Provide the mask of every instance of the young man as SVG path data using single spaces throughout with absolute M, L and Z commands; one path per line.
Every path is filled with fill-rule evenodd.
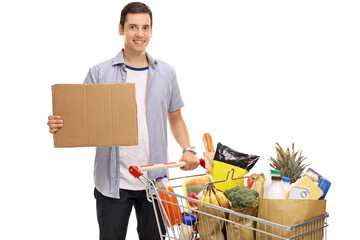
M 84 83 L 88 84 L 117 83 L 131 82 L 135 83 L 138 115 L 139 144 L 135 146 L 117 147 L 97 147 L 94 166 L 95 190 L 94 194 L 96 199 L 97 215 L 100 231 L 100 239 L 115 240 L 125 239 L 130 213 L 134 205 L 138 223 L 137 229 L 140 239 L 160 239 L 152 203 L 147 202 L 145 187 L 140 181 L 129 174 L 128 169 L 130 165 L 145 165 L 167 162 L 167 120 L 169 121 L 171 132 L 183 150 L 183 154 L 180 160 L 185 162 L 184 170 L 193 170 L 200 164 L 194 149 L 191 145 L 186 125 L 181 114 L 181 109 L 184 105 L 181 96 L 174 69 L 167 64 L 151 57 L 146 50 L 152 36 L 152 12 L 144 3 L 135 2 L 127 4 L 122 11 L 119 27 L 119 32 L 124 41 L 124 49 L 113 58 L 95 66 L 90 69 Z M 56 133 L 65 124 L 60 116 L 50 115 L 48 123 L 50 133 Z M 152 179 L 167 174 L 167 170 L 156 170 L 145 173 Z

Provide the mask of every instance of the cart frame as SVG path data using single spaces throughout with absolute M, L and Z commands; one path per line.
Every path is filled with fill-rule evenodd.
M 293 226 L 286 226 L 228 209 L 175 193 L 164 190 L 156 187 L 155 181 L 148 178 L 141 173 L 141 171 L 151 170 L 152 166 L 136 167 L 133 166 L 128 170 L 143 183 L 146 188 L 147 200 L 153 204 L 156 219 L 161 239 L 182 239 L 180 225 L 169 226 L 165 226 L 166 232 L 162 232 L 161 228 L 167 222 L 171 222 L 164 207 L 164 203 L 173 205 L 180 208 L 183 214 L 188 213 L 196 216 L 198 220 L 194 223 L 194 231 L 186 235 L 192 237 L 186 240 L 206 239 L 243 240 L 267 239 L 276 240 L 290 240 L 294 239 L 299 240 L 318 240 L 327 239 L 327 220 L 329 214 L 324 215 Z M 179 161 L 178 163 L 158 164 L 155 168 L 163 167 L 168 168 L 182 166 L 185 164 Z M 160 193 L 175 196 L 178 202 L 174 203 L 160 198 Z M 198 204 L 198 208 L 189 207 L 188 201 Z M 155 209 L 160 208 L 160 215 Z M 214 233 L 214 230 L 222 233 Z M 190 178 L 195 176 L 186 176 Z M 229 218 L 230 214 L 233 217 Z M 170 181 L 175 179 L 169 179 Z

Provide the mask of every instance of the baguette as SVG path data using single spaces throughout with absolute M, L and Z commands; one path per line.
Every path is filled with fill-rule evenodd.
M 210 134 L 209 133 L 205 133 L 203 136 L 203 140 L 205 148 L 207 153 L 210 152 L 215 152 L 214 147 L 212 142 L 212 138 Z

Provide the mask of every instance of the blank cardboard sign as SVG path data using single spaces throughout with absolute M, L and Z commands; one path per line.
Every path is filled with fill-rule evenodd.
M 52 86 L 53 115 L 61 115 L 65 125 L 54 134 L 54 147 L 79 147 L 102 146 L 126 146 L 138 144 L 137 113 L 137 109 L 135 95 L 135 84 L 131 83 L 122 83 L 118 84 L 57 84 Z

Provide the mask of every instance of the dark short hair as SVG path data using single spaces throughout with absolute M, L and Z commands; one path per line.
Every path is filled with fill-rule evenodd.
M 151 23 L 151 27 L 153 23 L 152 14 L 152 13 L 150 9 L 146 4 L 139 2 L 130 2 L 132 3 L 128 3 L 123 9 L 121 13 L 120 20 L 120 24 L 124 30 L 124 26 L 127 14 L 130 13 L 148 13 L 150 17 Z

